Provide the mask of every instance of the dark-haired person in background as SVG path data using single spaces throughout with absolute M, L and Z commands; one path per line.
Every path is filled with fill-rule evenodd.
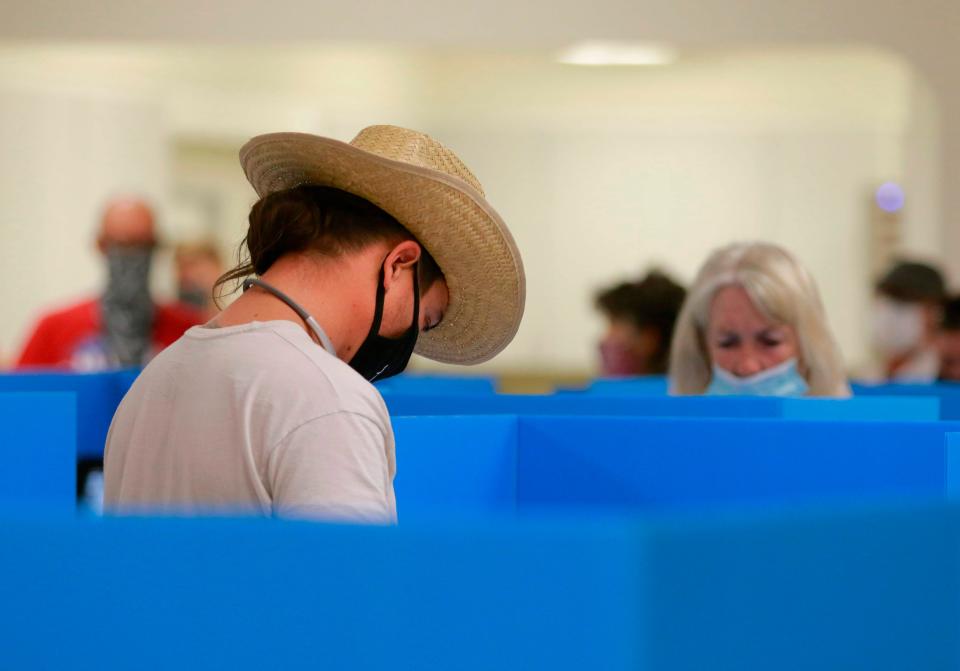
M 105 262 L 106 283 L 101 295 L 49 313 L 40 319 L 28 339 L 16 363 L 17 368 L 57 368 L 89 372 L 112 368 L 142 366 L 161 350 L 175 341 L 189 328 L 202 322 L 202 314 L 184 303 L 159 303 L 151 296 L 149 281 L 151 265 L 157 241 L 153 213 L 146 203 L 136 197 L 112 200 L 104 210 L 97 238 L 97 247 Z
M 898 262 L 877 282 L 873 321 L 873 343 L 881 358 L 881 369 L 872 377 L 896 382 L 927 383 L 936 380 L 940 368 L 936 337 L 941 317 L 942 304 L 946 297 L 945 282 L 940 272 L 930 265 L 913 262 Z
M 937 339 L 937 343 L 940 359 L 939 381 L 946 382 L 960 382 L 960 297 L 954 297 L 944 303 L 943 312 Z
M 596 298 L 596 306 L 607 319 L 607 329 L 599 344 L 602 375 L 615 377 L 622 376 L 665 375 L 668 367 L 670 347 L 675 323 L 686 295 L 685 289 L 662 272 L 652 271 L 639 281 L 622 283 L 600 292 Z
M 247 291 L 209 323 L 192 329 L 146 367 L 119 407 L 107 438 L 104 501 L 108 511 L 237 512 L 391 523 L 396 520 L 394 438 L 386 406 L 371 382 L 401 372 L 414 352 L 447 363 L 473 364 L 491 359 L 511 341 L 519 326 L 526 295 L 521 259 L 506 226 L 486 200 L 478 181 L 452 152 L 424 134 L 388 125 L 364 129 L 350 144 L 311 135 L 283 132 L 252 139 L 241 151 L 241 164 L 261 199 L 253 206 L 243 247 L 248 260 L 224 275 L 219 282 L 241 281 Z

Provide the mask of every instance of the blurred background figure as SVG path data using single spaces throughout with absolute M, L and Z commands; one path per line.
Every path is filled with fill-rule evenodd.
M 672 393 L 680 395 L 720 395 L 845 397 L 850 395 L 842 355 L 830 329 L 815 281 L 795 257 L 783 248 L 768 243 L 739 243 L 720 249 L 711 255 L 699 273 L 679 318 L 671 354 L 670 376 Z
M 154 301 L 149 286 L 151 263 L 157 243 L 154 216 L 147 203 L 135 198 L 123 198 L 110 201 L 103 212 L 96 244 L 105 265 L 106 283 L 99 297 L 87 299 L 73 305 L 50 312 L 41 318 L 33 329 L 17 362 L 17 367 L 53 367 L 84 371 L 141 366 L 159 351 L 179 338 L 186 329 L 201 322 L 202 316 L 197 310 L 181 303 L 159 304 Z
M 595 305 L 607 319 L 607 329 L 598 346 L 601 363 L 601 374 L 607 377 L 665 375 L 668 367 L 670 347 L 676 320 L 686 295 L 686 290 L 664 273 L 654 270 L 638 281 L 622 283 L 602 291 L 596 296 Z
M 193 307 L 203 314 L 205 319 L 211 319 L 218 311 L 213 300 L 213 288 L 217 280 L 224 271 L 222 259 L 215 243 L 207 240 L 177 244 L 174 255 L 178 298 L 180 302 Z
M 928 383 L 936 380 L 940 367 L 939 356 L 936 345 L 936 336 L 941 320 L 942 306 L 946 296 L 945 281 L 940 271 L 930 265 L 914 262 L 897 262 L 881 277 L 876 286 L 872 330 L 873 344 L 881 358 L 879 368 L 873 376 L 878 379 L 901 382 Z
M 0 130 L 6 150 L 0 158 L 0 230 L 7 233 L 6 282 L 0 285 L 0 354 L 13 366 L 40 308 L 100 285 L 103 260 L 88 244 L 87 222 L 98 220 L 111 193 L 137 193 L 163 213 L 164 240 L 214 240 L 225 261 L 241 237 L 253 194 L 236 166 L 236 150 L 248 138 L 278 126 L 349 141 L 357 126 L 388 122 L 422 129 L 461 151 L 499 204 L 520 248 L 528 251 L 528 310 L 515 340 L 502 356 L 470 373 L 496 378 L 500 390 L 545 392 L 559 385 L 581 385 L 598 374 L 596 291 L 658 265 L 687 285 L 710 252 L 735 240 L 767 239 L 794 252 L 818 280 L 832 330 L 848 360 L 860 365 L 876 357 L 870 340 L 875 282 L 893 258 L 927 258 L 960 278 L 960 228 L 949 218 L 960 206 L 960 142 L 960 88 L 955 86 L 954 39 L 934 49 L 929 32 L 899 30 L 920 15 L 912 5 L 892 3 L 857 14 L 821 2 L 831 17 L 829 44 L 796 27 L 794 19 L 807 5 L 795 0 L 787 5 L 741 3 L 735 15 L 754 17 L 775 32 L 761 45 L 746 33 L 715 35 L 716 21 L 690 26 L 682 8 L 659 4 L 654 29 L 642 5 L 626 4 L 593 15 L 602 25 L 570 20 L 584 5 L 571 5 L 536 25 L 536 38 L 518 33 L 506 41 L 456 46 L 412 21 L 406 41 L 380 41 L 361 20 L 352 35 L 328 22 L 321 4 L 296 5 L 310 34 L 292 44 L 268 7 L 251 6 L 228 24 L 237 42 L 221 43 L 225 25 L 216 12 L 198 18 L 188 41 L 173 35 L 180 21 L 150 21 L 140 39 L 105 41 L 114 14 L 82 14 L 89 40 L 78 40 L 80 28 L 53 30 L 61 23 L 53 8 L 24 10 L 17 21 L 0 22 Z M 171 246 L 155 256 L 151 286 L 159 297 L 178 293 Z M 630 24 L 662 35 L 666 43 L 653 45 L 627 29 L 622 40 L 596 42 L 597 34 Z M 410 368 L 421 373 L 463 375 L 456 369 L 415 357 Z M 505 20 L 496 5 L 482 6 L 495 26 Z M 257 45 L 246 40 L 252 29 L 266 31 Z M 876 22 L 866 46 L 864 20 Z M 298 76 L 272 73 L 309 73 L 310 87 Z
M 938 377 L 941 382 L 960 382 L 960 297 L 954 297 L 945 302 L 936 341 L 938 350 L 940 367 Z

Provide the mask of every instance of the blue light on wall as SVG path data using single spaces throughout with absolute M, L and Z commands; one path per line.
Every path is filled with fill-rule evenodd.
M 901 186 L 893 182 L 887 182 L 878 187 L 875 194 L 875 201 L 878 207 L 886 212 L 893 213 L 898 212 L 903 208 L 905 200 L 904 192 Z

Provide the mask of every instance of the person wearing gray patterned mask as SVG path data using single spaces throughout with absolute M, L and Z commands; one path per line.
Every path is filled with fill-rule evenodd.
M 115 363 L 123 367 L 136 366 L 144 362 L 151 347 L 151 334 L 154 316 L 154 305 L 149 289 L 149 275 L 152 257 L 152 248 L 143 246 L 131 247 L 111 246 L 105 253 L 108 272 L 108 282 L 101 300 L 105 343 L 110 356 Z
M 97 236 L 97 247 L 105 262 L 106 282 L 100 296 L 48 314 L 42 318 L 33 330 L 17 362 L 17 368 L 55 368 L 84 371 L 93 371 L 122 367 L 138 367 L 144 365 L 158 352 L 175 341 L 189 328 L 203 321 L 203 315 L 189 306 L 178 303 L 161 304 L 154 301 L 149 290 L 150 267 L 157 241 L 153 213 L 145 202 L 135 197 L 112 200 L 104 210 Z
M 154 302 L 149 290 L 150 267 L 157 241 L 153 212 L 141 199 L 126 198 L 110 201 L 104 210 L 95 244 L 105 262 L 106 282 L 99 296 L 45 315 L 35 327 L 17 363 L 19 368 L 52 368 L 82 371 L 96 371 L 121 367 L 139 367 L 145 364 L 158 352 L 175 341 L 189 328 L 204 321 L 202 313 L 181 303 L 161 304 Z M 78 497 L 95 511 L 100 505 L 96 487 L 89 484 L 97 479 L 103 461 L 99 459 L 83 459 L 78 464 Z

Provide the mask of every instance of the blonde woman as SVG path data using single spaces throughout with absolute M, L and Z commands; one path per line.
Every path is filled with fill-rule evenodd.
M 670 371 L 671 393 L 678 395 L 737 395 L 846 397 L 850 395 L 841 354 L 827 323 L 825 312 L 814 280 L 791 253 L 775 245 L 763 243 L 740 243 L 723 248 L 713 253 L 701 269 L 680 314 L 672 346 Z

